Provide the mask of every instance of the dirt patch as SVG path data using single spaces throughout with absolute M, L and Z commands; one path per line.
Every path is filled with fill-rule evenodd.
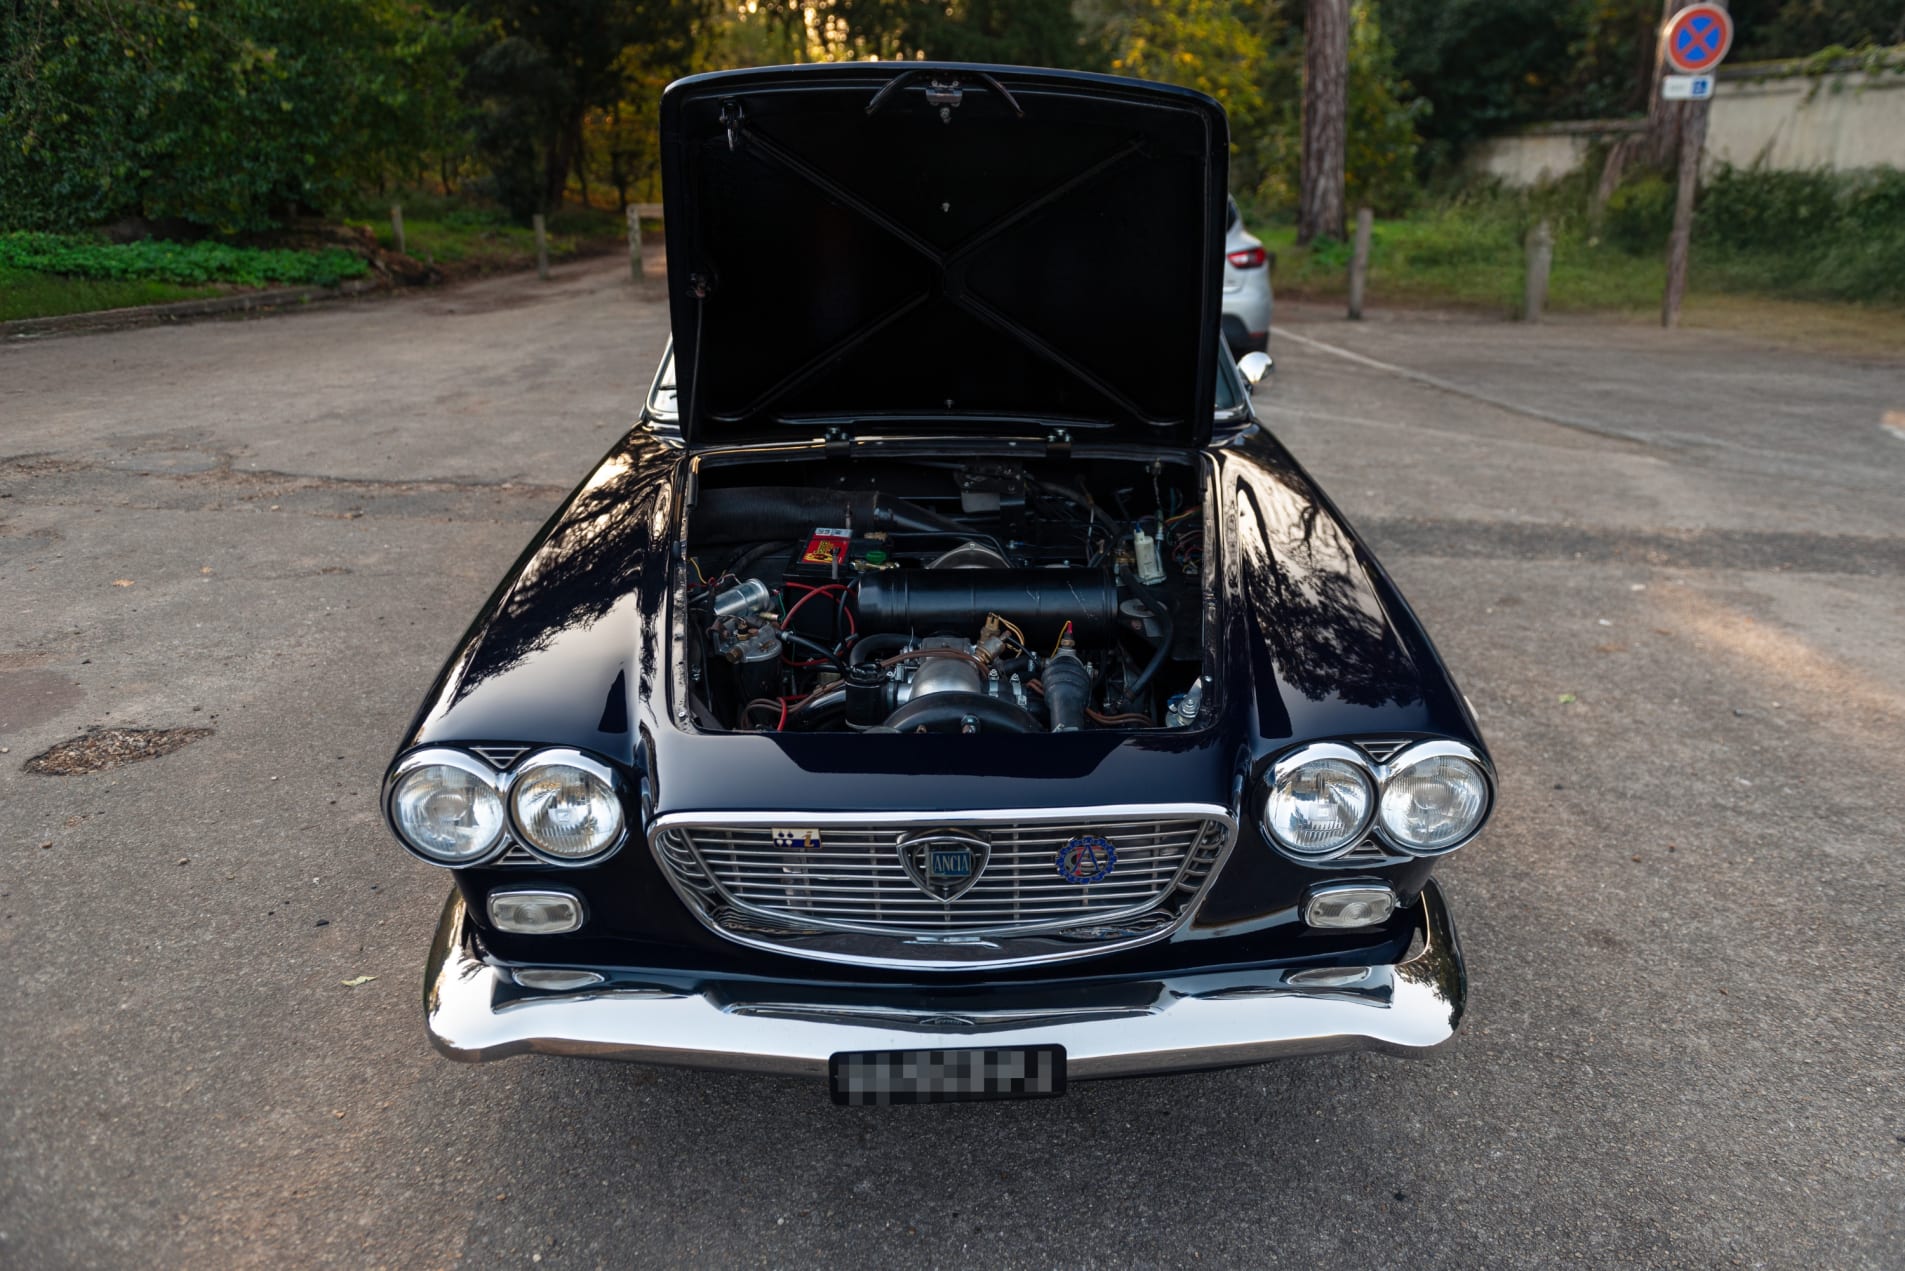
M 24 770 L 38 774 L 60 776 L 83 775 L 163 756 L 212 735 L 214 730 L 208 728 L 144 729 L 94 729 L 78 737 L 61 742 L 26 761 Z

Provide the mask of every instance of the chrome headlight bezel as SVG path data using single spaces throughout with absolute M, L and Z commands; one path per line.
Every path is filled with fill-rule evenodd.
M 514 848 L 521 848 L 542 864 L 563 868 L 589 867 L 602 863 L 624 847 L 632 833 L 626 781 L 615 768 L 584 752 L 568 747 L 549 747 L 525 750 L 506 768 L 500 770 L 471 751 L 452 746 L 432 745 L 405 754 L 392 766 L 384 782 L 381 805 L 385 822 L 402 846 L 419 859 L 441 868 L 460 869 L 489 865 Z M 400 782 L 417 769 L 433 765 L 452 766 L 484 783 L 500 801 L 503 816 L 495 839 L 480 854 L 454 861 L 433 856 L 410 841 L 399 828 L 393 801 Z M 573 766 L 605 784 L 620 821 L 616 832 L 606 847 L 584 858 L 565 857 L 541 850 L 525 835 L 516 813 L 516 789 L 523 778 L 544 765 Z
M 1324 742 L 1304 745 L 1280 757 L 1263 774 L 1258 816 L 1258 828 L 1280 853 L 1300 863 L 1319 863 L 1335 859 L 1354 849 L 1367 835 L 1379 805 L 1381 792 L 1374 770 L 1367 756 L 1353 747 L 1339 743 Z M 1324 760 L 1342 763 L 1360 775 L 1368 791 L 1368 805 L 1358 824 L 1341 843 L 1326 850 L 1313 850 L 1290 844 L 1276 833 L 1269 816 L 1271 803 L 1280 784 L 1303 767 Z
M 1472 842 L 1491 818 L 1496 794 L 1494 768 L 1476 748 L 1454 739 L 1438 738 L 1412 742 L 1379 763 L 1358 747 L 1338 742 L 1319 742 L 1302 745 L 1277 758 L 1263 773 L 1259 783 L 1257 825 L 1266 841 L 1284 857 L 1302 865 L 1325 865 L 1344 857 L 1373 837 L 1384 846 L 1411 858 L 1428 859 L 1446 855 Z M 1334 759 L 1354 766 L 1363 773 L 1371 789 L 1370 806 L 1356 833 L 1343 845 L 1324 852 L 1308 852 L 1290 846 L 1273 831 L 1268 818 L 1269 803 L 1279 780 L 1302 766 L 1320 759 Z M 1466 833 L 1449 844 L 1426 848 L 1411 844 L 1384 826 L 1380 808 L 1390 779 L 1420 762 L 1435 758 L 1454 758 L 1473 766 L 1483 779 L 1484 797 L 1480 814 Z
M 624 781 L 615 770 L 581 751 L 571 748 L 549 748 L 533 752 L 518 762 L 510 772 L 505 807 L 511 836 L 525 849 L 544 863 L 563 868 L 594 866 L 617 852 L 630 838 L 630 825 Z M 617 814 L 617 827 L 605 846 L 583 857 L 563 856 L 540 847 L 529 834 L 519 814 L 518 796 L 526 780 L 533 779 L 538 770 L 549 767 L 569 767 L 580 771 L 602 784 Z
M 1472 842 L 1490 820 L 1496 795 L 1493 768 L 1478 751 L 1464 743 L 1448 739 L 1432 739 L 1407 746 L 1380 765 L 1377 812 L 1373 820 L 1374 831 L 1383 842 L 1413 857 L 1428 859 L 1448 854 Z M 1381 813 L 1381 805 L 1391 779 L 1419 763 L 1434 758 L 1447 758 L 1459 760 L 1474 768 L 1480 777 L 1483 789 L 1481 808 L 1472 825 L 1458 838 L 1444 845 L 1425 847 L 1412 844 L 1390 830 Z
M 477 757 L 464 751 L 446 747 L 427 747 L 408 754 L 392 767 L 383 787 L 381 805 L 386 824 L 403 847 L 425 862 L 444 868 L 464 868 L 485 864 L 501 855 L 510 843 L 508 800 L 496 772 Z M 413 842 L 403 831 L 395 807 L 396 796 L 406 778 L 427 767 L 449 767 L 469 775 L 495 795 L 501 805 L 502 815 L 491 841 L 480 851 L 464 858 L 446 859 Z

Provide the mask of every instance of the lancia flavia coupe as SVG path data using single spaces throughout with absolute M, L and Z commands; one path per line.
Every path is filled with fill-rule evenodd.
M 1204 1069 L 1341 1049 L 1418 1052 L 1449 1039 L 1465 1006 L 1464 964 L 1431 865 L 1473 839 L 1491 811 L 1494 773 L 1469 707 L 1397 589 L 1329 500 L 1251 410 L 1267 357 L 1230 361 L 1220 333 L 1228 138 L 1222 107 L 1194 91 L 1110 77 L 1019 68 L 906 63 L 808 66 L 698 75 L 667 89 L 661 123 L 671 341 L 638 420 L 536 536 L 437 678 L 388 771 L 381 808 L 401 844 L 454 877 L 425 971 L 426 1028 L 441 1052 L 466 1061 L 537 1052 L 825 1079 L 842 1104 L 1056 1095 L 1072 1080 Z

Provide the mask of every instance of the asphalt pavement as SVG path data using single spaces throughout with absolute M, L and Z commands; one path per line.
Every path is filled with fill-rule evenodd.
M 539 523 L 632 419 L 665 337 L 666 313 L 606 262 L 274 317 L 13 342 L 0 351 L 0 1267 L 297 1266 L 1706 1266 L 1897 1268 L 1905 1259 L 1905 1002 L 1900 988 L 1905 722 L 1905 441 L 1882 420 L 1905 407 L 1905 359 L 1847 361 L 1708 334 L 1582 320 L 1528 328 L 1472 319 L 1285 311 L 1261 411 L 1366 534 L 1427 623 L 1479 713 L 1504 778 L 1493 828 L 1440 867 L 1469 958 L 1470 1015 L 1454 1043 L 1423 1060 L 1341 1055 L 1183 1077 L 1083 1084 L 1057 1102 L 838 1110 L 818 1084 L 537 1057 L 466 1067 L 437 1057 L 421 1031 L 419 973 L 447 879 L 389 842 L 373 807 L 380 771 L 443 656 Z M 211 729 L 166 756 L 82 776 L 29 773 L 26 760 L 90 728 Z

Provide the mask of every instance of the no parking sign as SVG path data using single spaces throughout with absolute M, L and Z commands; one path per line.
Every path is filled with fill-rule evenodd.
M 1687 75 L 1699 75 L 1712 71 L 1726 56 L 1733 39 L 1733 24 L 1729 12 L 1715 3 L 1696 3 L 1679 11 L 1668 21 L 1663 42 L 1665 59 L 1673 69 Z

